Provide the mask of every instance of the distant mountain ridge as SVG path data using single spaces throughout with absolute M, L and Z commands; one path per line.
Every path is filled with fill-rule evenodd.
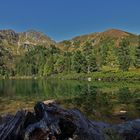
M 137 35 L 124 31 L 117 29 L 109 29 L 107 30 L 102 32 L 98 32 L 85 35 L 75 37 L 71 40 L 75 40 L 79 39 L 83 37 L 87 38 L 88 37 L 94 37 L 97 36 L 95 37 L 104 36 L 118 38 L 131 35 L 136 36 L 137 36 Z
M 71 44 L 79 43 L 77 44 L 81 47 L 83 46 L 85 42 L 90 41 L 88 42 L 92 42 L 92 44 L 96 47 L 97 45 L 97 47 L 104 44 L 106 42 L 108 42 L 112 40 L 115 42 L 115 47 L 119 47 L 119 44 L 123 37 L 124 38 L 125 38 L 129 40 L 130 44 L 130 45 L 135 46 L 137 45 L 138 39 L 138 35 L 124 31 L 116 29 L 109 29 L 107 30 L 102 32 L 98 32 L 84 35 L 78 36 L 75 37 L 69 40 L 67 40 L 71 42 Z M 58 47 L 60 48 L 64 48 L 65 44 L 65 41 L 62 41 L 58 43 Z M 72 50 L 78 49 L 73 47 Z
M 65 41 L 62 41 L 57 43 L 52 39 L 43 33 L 35 30 L 29 30 L 24 32 L 18 33 L 13 30 L 9 29 L 10 30 L 0 30 L 0 44 L 15 54 L 22 54 L 22 53 L 27 51 L 30 47 L 37 46 L 43 46 L 48 47 L 52 44 L 57 45 L 55 46 L 63 50 L 65 49 Z M 116 29 L 109 29 L 103 32 L 99 32 L 83 35 L 75 37 L 69 40 L 68 40 L 71 44 L 70 50 L 74 50 L 78 49 L 72 44 L 76 44 L 80 46 L 78 47 L 82 47 L 85 42 L 88 41 L 93 42 L 94 47 L 95 46 L 99 46 L 103 44 L 105 42 L 112 40 L 114 40 L 116 48 L 117 46 L 118 48 L 120 42 L 122 38 L 127 38 L 132 46 L 136 46 L 138 37 L 137 35 L 124 31 Z

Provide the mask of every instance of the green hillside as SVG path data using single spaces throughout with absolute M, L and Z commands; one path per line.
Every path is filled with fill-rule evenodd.
M 79 36 L 69 40 L 65 40 L 61 42 L 57 43 L 47 36 L 40 32 L 34 31 L 35 30 L 30 30 L 26 32 L 21 33 L 17 33 L 12 30 L 0 30 L 0 73 L 1 77 L 28 77 L 26 76 L 47 77 L 52 75 L 61 74 L 65 75 L 75 73 L 83 73 L 88 74 L 98 72 L 105 72 L 133 71 L 139 72 L 140 64 L 140 37 L 137 35 L 123 31 L 114 29 L 110 29 L 103 32 Z

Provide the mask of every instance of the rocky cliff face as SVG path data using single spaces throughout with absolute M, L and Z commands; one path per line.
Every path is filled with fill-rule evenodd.
M 40 32 L 38 32 L 34 30 L 28 30 L 27 32 L 17 33 L 15 31 L 11 30 L 0 30 L 0 45 L 3 46 L 9 50 L 14 54 L 16 55 L 17 53 L 18 55 L 21 54 L 23 52 L 27 51 L 29 48 L 34 46 L 39 45 L 43 46 L 48 47 L 52 44 L 55 44 L 55 41 L 54 41 L 50 38 L 44 34 Z
M 52 39 L 40 32 L 38 32 L 34 30 L 28 30 L 27 32 L 19 33 L 19 45 L 27 46 L 30 45 L 28 46 L 32 45 L 30 46 L 35 45 L 33 46 L 38 45 L 42 45 L 48 47 L 50 46 L 48 45 L 55 44 L 55 41 L 51 40 Z
M 4 46 L 9 46 L 7 45 L 12 46 L 16 45 L 19 39 L 19 37 L 18 33 L 17 33 L 12 30 L 0 30 L 0 44 Z

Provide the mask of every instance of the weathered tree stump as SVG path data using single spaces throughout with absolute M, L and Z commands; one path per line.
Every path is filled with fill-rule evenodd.
M 1 117 L 0 122 L 0 140 L 111 140 L 115 139 L 134 140 L 139 140 L 140 138 L 140 120 L 136 120 L 117 125 L 112 125 L 105 123 L 92 121 L 87 119 L 79 110 L 75 109 L 64 109 L 55 103 L 51 102 L 45 102 L 48 104 L 42 103 L 41 102 L 36 104 L 34 108 L 34 112 L 24 111 L 18 111 L 15 116 L 10 115 L 4 116 L 6 117 Z

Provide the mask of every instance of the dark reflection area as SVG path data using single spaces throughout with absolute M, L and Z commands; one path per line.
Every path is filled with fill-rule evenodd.
M 99 121 L 103 121 L 113 123 L 119 123 L 124 121 L 131 120 L 137 118 L 139 118 L 140 114 L 140 110 L 139 106 L 140 106 L 139 98 L 140 94 L 139 90 L 136 90 L 130 91 L 128 87 L 121 88 L 117 90 L 106 91 L 95 86 L 92 86 L 88 85 L 83 87 L 83 90 L 81 90 L 80 96 L 76 97 L 72 99 L 64 100 L 65 104 L 67 104 L 67 107 L 71 106 L 74 107 L 79 108 L 83 113 L 84 111 L 85 115 L 92 119 Z M 135 103 L 136 101 L 137 103 L 137 104 Z
M 117 83 L 97 82 L 77 81 L 55 80 L 0 80 L 0 114 L 11 113 L 15 113 L 18 109 L 22 108 L 27 109 L 31 109 L 37 101 L 41 101 L 45 100 L 54 99 L 58 101 L 61 105 L 67 108 L 76 108 L 85 114 L 88 118 L 93 119 L 97 121 L 102 121 L 112 123 L 118 123 L 133 119 L 140 118 L 140 88 L 139 83 Z
M 84 112 L 86 116 L 87 116 L 91 119 L 102 120 L 100 119 L 104 120 L 104 117 L 107 115 L 109 117 L 112 107 L 112 104 L 110 103 L 110 99 L 108 95 L 106 94 L 108 93 L 104 93 L 99 89 L 95 86 L 92 86 L 88 84 L 89 85 L 85 85 L 80 88 L 82 90 L 79 92 L 79 96 L 75 97 L 71 99 L 64 100 L 65 104 L 67 104 L 67 107 L 71 106 L 77 108 L 78 108 L 83 112 Z M 104 114 L 104 116 L 101 115 Z
M 124 104 L 128 103 L 128 104 L 134 100 L 135 99 L 135 95 L 130 91 L 128 87 L 123 87 L 125 88 L 120 88 L 118 94 L 118 101 L 123 104 L 124 102 Z

